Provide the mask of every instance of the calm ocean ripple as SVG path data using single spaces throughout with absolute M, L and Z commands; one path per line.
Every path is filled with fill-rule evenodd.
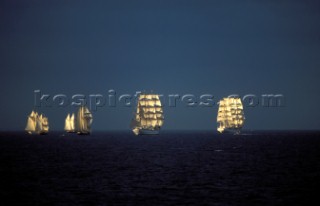
M 234 136 L 230 135 L 219 135 L 213 132 L 164 132 L 158 136 L 135 136 L 128 132 L 115 132 L 95 133 L 91 136 L 82 136 L 63 134 L 58 132 L 43 136 L 29 136 L 23 133 L 4 132 L 0 133 L 0 200 L 9 205 L 303 205 L 310 205 L 312 201 L 319 201 L 317 192 L 320 184 L 320 133 L 299 131 L 293 132 L 257 132 Z

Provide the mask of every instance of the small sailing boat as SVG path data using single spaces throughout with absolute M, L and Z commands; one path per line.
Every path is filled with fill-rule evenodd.
M 226 98 L 223 98 L 219 103 L 219 108 L 217 118 L 217 123 L 219 123 L 219 125 L 217 129 L 219 133 L 228 132 L 232 132 L 235 134 L 239 134 L 244 124 L 245 116 L 244 118 L 243 106 L 240 98 L 237 98 L 230 97 Z
M 70 114 L 68 114 L 65 120 L 65 125 L 64 130 L 69 133 L 75 133 L 75 117 L 74 112 L 70 117 Z
M 46 117 L 42 114 L 39 115 L 37 112 L 32 111 L 30 115 L 28 117 L 27 124 L 25 130 L 30 134 L 38 134 L 43 135 L 48 133 L 49 131 L 49 125 L 48 118 Z
M 164 123 L 164 119 L 163 112 L 159 95 L 153 94 L 140 94 L 138 98 L 137 109 L 131 122 L 131 126 L 132 130 L 135 135 L 154 135 L 159 134 L 160 129 Z
M 89 135 L 91 132 L 91 126 L 93 119 L 92 115 L 88 108 L 84 106 L 81 106 L 78 111 L 76 121 L 76 128 L 77 134 L 82 135 Z M 72 120 L 72 117 L 71 118 Z

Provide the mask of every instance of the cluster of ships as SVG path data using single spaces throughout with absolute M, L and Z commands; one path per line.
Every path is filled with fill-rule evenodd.
M 155 94 L 139 94 L 137 107 L 131 122 L 130 127 L 135 135 L 154 135 L 159 134 L 161 128 L 164 122 L 164 118 L 163 111 L 159 95 Z M 243 106 L 240 98 L 236 97 L 227 97 L 219 101 L 219 107 L 217 117 L 217 122 L 218 124 L 217 131 L 221 133 L 228 132 L 239 134 L 244 124 L 245 116 L 244 118 Z M 91 132 L 91 126 L 93 119 L 92 114 L 86 106 L 81 106 L 76 115 L 74 113 L 68 114 L 65 120 L 65 125 L 64 130 L 68 133 L 76 133 L 80 135 L 89 135 Z M 49 131 L 49 125 L 48 118 L 42 114 L 32 111 L 28 118 L 25 130 L 30 134 L 47 134 Z
M 70 115 L 71 114 L 68 114 L 65 120 L 65 125 L 64 130 L 68 133 L 76 133 L 80 135 L 89 135 L 91 131 L 91 126 L 93 118 L 91 113 L 87 107 L 83 106 L 81 106 L 78 111 L 76 117 L 74 113 Z M 41 134 L 39 135 L 47 134 L 49 131 L 49 127 L 48 118 L 41 114 L 40 115 L 36 112 L 32 111 L 30 115 L 28 117 L 27 124 L 25 130 L 30 134 Z

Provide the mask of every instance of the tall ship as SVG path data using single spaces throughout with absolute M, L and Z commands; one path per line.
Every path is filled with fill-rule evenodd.
M 37 112 L 33 111 L 32 111 L 28 117 L 27 122 L 27 124 L 25 130 L 26 131 L 30 134 L 38 134 L 43 135 L 48 133 L 49 131 L 49 125 L 48 118 L 46 117 L 42 114 L 39 115 Z
M 93 119 L 92 115 L 88 108 L 85 106 L 81 106 L 78 111 L 76 119 L 76 130 L 77 134 L 82 135 L 89 135 L 91 132 L 91 127 Z
M 161 104 L 161 102 L 158 94 L 140 94 L 138 98 L 137 106 L 136 111 L 133 118 L 131 122 L 131 126 L 132 130 L 135 135 L 154 135 L 159 134 L 160 129 L 162 126 L 164 122 L 163 110 Z
M 75 127 L 75 117 L 74 112 L 72 115 L 68 114 L 65 120 L 65 125 L 64 130 L 69 133 L 74 133 L 76 132 Z
M 226 98 L 223 98 L 219 103 L 219 108 L 217 118 L 217 123 L 219 124 L 217 129 L 219 133 L 227 132 L 231 132 L 235 134 L 239 134 L 244 124 L 245 117 L 244 116 L 243 106 L 240 98 L 230 97 Z

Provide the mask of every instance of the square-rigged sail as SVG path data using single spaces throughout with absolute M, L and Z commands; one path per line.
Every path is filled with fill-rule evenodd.
M 245 116 L 244 118 L 243 106 L 240 98 L 229 97 L 227 98 L 223 98 L 219 103 L 219 108 L 217 117 L 217 121 L 219 125 L 217 129 L 220 133 L 224 132 L 226 130 L 232 130 L 236 132 L 234 133 L 239 133 L 244 124 Z
M 91 130 L 91 126 L 93 118 L 91 113 L 87 107 L 83 106 L 81 106 L 78 111 L 77 116 L 77 130 L 78 134 L 90 134 Z M 72 117 L 71 118 L 72 120 Z
M 163 112 L 159 95 L 153 94 L 140 94 L 138 100 L 137 108 L 136 113 L 135 113 L 130 125 L 133 131 L 136 135 L 141 134 L 144 132 L 147 134 L 155 134 L 159 133 L 160 128 L 162 127 L 164 119 Z

